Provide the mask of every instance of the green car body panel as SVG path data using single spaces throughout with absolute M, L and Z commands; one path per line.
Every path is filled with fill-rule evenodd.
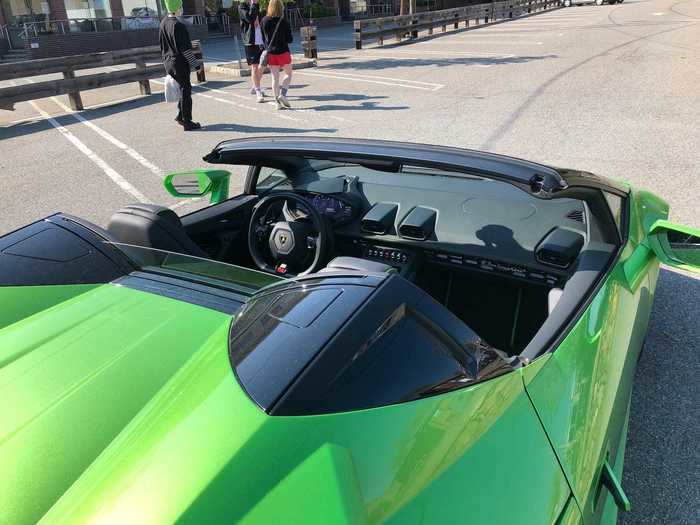
M 424 399 L 371 409 L 312 416 L 269 416 L 254 403 L 235 379 L 228 353 L 230 314 L 115 284 L 0 288 L 3 311 L 0 315 L 0 395 L 6 407 L 0 417 L 0 523 L 266 523 L 417 524 L 462 521 L 495 524 L 577 525 L 615 522 L 622 490 L 613 483 L 621 478 L 633 373 L 648 323 L 659 269 L 659 249 L 647 236 L 654 225 L 665 228 L 669 206 L 649 192 L 630 193 L 626 238 L 616 261 L 551 351 L 515 370 L 477 384 Z
M 102 285 L 86 290 L 77 287 L 1 288 L 2 297 L 23 292 L 28 297 L 44 294 L 44 304 L 51 305 L 50 295 L 61 302 L 0 330 L 0 395 L 6 409 L 0 415 L 0 524 L 35 523 L 72 484 L 170 378 L 209 338 L 218 327 L 228 325 L 230 318 L 221 313 L 166 298 L 113 285 Z M 187 319 L 187 330 L 182 330 L 183 319 Z
M 14 475 L 2 479 L 2 521 L 9 523 L 123 523 L 129 521 L 157 523 L 231 521 L 270 523 L 283 507 L 286 515 L 311 523 L 419 523 L 427 516 L 445 520 L 458 511 L 492 523 L 554 523 L 571 494 L 542 428 L 529 403 L 520 370 L 463 390 L 414 402 L 368 410 L 321 416 L 270 417 L 252 402 L 234 379 L 226 349 L 230 316 L 196 306 L 107 283 L 0 330 L 0 348 L 17 348 L 0 373 L 0 391 L 13 409 L 2 414 L 1 468 Z M 516 503 L 494 506 L 482 504 L 488 494 L 502 491 L 538 503 L 527 509 Z M 176 328 L 187 317 L 187 331 Z

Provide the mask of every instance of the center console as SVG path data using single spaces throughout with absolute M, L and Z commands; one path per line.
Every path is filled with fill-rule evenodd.
M 417 259 L 417 255 L 413 250 L 376 244 L 360 239 L 346 239 L 338 242 L 338 247 L 342 253 L 356 257 L 384 263 L 394 268 L 403 276 L 408 278 L 415 270 Z

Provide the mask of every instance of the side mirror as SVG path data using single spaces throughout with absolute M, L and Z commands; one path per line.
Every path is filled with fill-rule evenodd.
M 661 262 L 667 265 L 700 274 L 700 230 L 672 223 L 666 220 L 657 220 L 650 229 L 648 236 L 650 245 Z
M 180 198 L 188 198 L 201 197 L 210 193 L 210 203 L 215 204 L 228 200 L 229 181 L 231 173 L 224 170 L 213 170 L 201 169 L 191 171 L 168 174 L 164 180 L 165 189 L 173 196 Z

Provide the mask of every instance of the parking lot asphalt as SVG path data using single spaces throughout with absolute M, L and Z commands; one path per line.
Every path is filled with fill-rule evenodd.
M 173 121 L 176 111 L 163 101 L 161 84 L 154 82 L 152 96 L 139 97 L 136 83 L 83 93 L 86 110 L 74 115 L 63 97 L 19 104 L 14 112 L 0 111 L 1 233 L 60 210 L 103 224 L 118 207 L 139 199 L 176 206 L 162 188 L 162 176 L 171 171 L 203 166 L 202 157 L 221 140 L 252 135 L 290 135 L 364 137 L 450 145 L 494 151 L 554 165 L 591 171 L 654 191 L 670 202 L 672 220 L 700 228 L 700 2 L 685 0 L 626 0 L 623 4 L 572 7 L 478 29 L 454 31 L 405 45 L 369 46 L 361 51 L 354 50 L 351 25 L 319 31 L 319 67 L 295 72 L 290 91 L 291 111 L 276 111 L 272 103 L 258 104 L 248 92 L 249 80 L 209 74 L 207 83 L 194 87 L 194 115 L 205 129 L 186 134 Z M 635 382 L 623 485 L 633 503 L 633 511 L 620 518 L 623 524 L 696 524 L 700 522 L 700 388 L 696 387 L 700 369 L 700 279 L 666 270 L 661 274 L 651 326 Z M 237 56 L 231 39 L 206 42 L 205 53 L 208 64 L 234 60 Z

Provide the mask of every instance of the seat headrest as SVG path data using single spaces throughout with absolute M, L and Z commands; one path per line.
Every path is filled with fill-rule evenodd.
M 107 229 L 110 234 L 121 243 L 207 258 L 208 256 L 194 241 L 189 238 L 177 214 L 170 209 L 159 205 L 139 203 L 128 205 L 120 209 L 111 217 Z
M 176 227 L 183 227 L 180 219 L 174 211 L 166 207 L 154 204 L 139 203 L 124 206 L 116 212 L 117 214 L 122 213 L 135 215 L 139 215 L 146 218 L 152 218 L 148 215 L 156 215 Z

